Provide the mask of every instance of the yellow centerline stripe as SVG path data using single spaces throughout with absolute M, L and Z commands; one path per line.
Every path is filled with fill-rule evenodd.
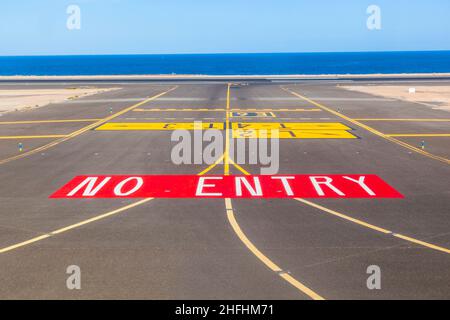
M 139 103 L 133 105 L 120 111 L 101 120 L 89 125 L 82 128 L 64 137 L 45 145 L 12 157 L 0 160 L 0 165 L 16 160 L 23 158 L 42 151 L 46 150 L 63 142 L 78 136 L 86 132 L 115 118 L 144 104 L 148 102 L 156 99 L 176 89 L 179 86 L 176 86 L 166 91 L 149 98 Z
M 231 158 L 232 157 L 228 157 L 228 159 L 231 164 L 245 175 L 250 175 L 250 173 L 244 169 L 239 165 L 234 162 Z
M 435 250 L 441 251 L 445 253 L 450 254 L 450 250 L 446 248 L 445 248 L 435 245 L 429 243 L 416 239 L 406 236 L 399 234 L 393 234 L 393 236 L 407 241 L 421 245 Z
M 398 118 L 400 119 L 392 118 L 358 118 L 360 119 L 355 119 L 353 120 L 360 121 L 393 121 L 420 122 L 450 122 L 450 119 L 416 119 L 410 118 L 412 119 L 404 118 L 405 119 Z
M 225 200 L 227 215 L 228 220 L 234 231 L 239 238 L 250 251 L 262 262 L 271 270 L 276 273 L 285 280 L 299 290 L 305 294 L 309 297 L 315 300 L 324 300 L 324 298 L 300 282 L 284 271 L 277 265 L 261 252 L 247 237 L 240 227 L 236 220 L 232 206 L 231 199 L 227 198 Z
M 284 271 L 257 248 L 247 237 L 240 227 L 235 217 L 231 199 L 229 198 L 225 198 L 225 206 L 228 220 L 233 230 L 238 237 L 250 251 L 252 253 L 264 264 L 271 270 L 276 273 L 282 278 L 307 296 L 315 300 L 323 300 L 325 299 Z M 230 163 L 247 176 L 251 174 L 234 162 L 229 155 L 230 139 L 233 139 L 230 135 L 230 121 L 229 117 L 230 103 L 230 90 L 231 84 L 228 84 L 227 93 L 227 108 L 226 112 L 227 116 L 226 121 L 226 146 L 224 156 L 225 159 L 224 174 L 229 176 L 229 163 Z
M 410 150 L 425 156 L 445 163 L 450 165 L 450 159 L 434 155 L 418 148 L 412 146 L 402 141 L 386 135 L 377 130 L 374 129 L 360 122 L 346 116 L 334 110 L 312 100 L 289 89 L 281 87 L 281 89 L 292 94 L 293 95 L 298 97 L 303 100 L 307 101 L 312 104 L 318 107 L 350 122 L 372 133 L 389 141 L 399 145 Z
M 16 244 L 0 249 L 0 254 L 34 243 L 53 236 L 79 227 L 95 221 L 101 220 L 129 209 L 133 208 L 154 199 L 152 198 L 148 198 L 120 208 L 100 215 L 77 223 L 67 226 L 37 237 Z
M 68 136 L 66 135 L 33 135 L 31 136 L 0 136 L 0 140 L 19 139 L 37 139 L 54 138 L 63 138 Z
M 227 88 L 227 92 L 226 113 L 226 121 L 225 126 L 226 141 L 224 157 L 225 162 L 224 165 L 224 173 L 225 175 L 229 175 L 229 167 L 230 159 L 229 155 L 230 145 L 230 129 L 229 131 L 230 123 L 230 118 L 229 114 L 230 106 L 230 95 L 231 85 L 232 84 L 228 83 Z
M 393 236 L 404 240 L 413 243 L 435 250 L 450 254 L 450 250 L 444 247 L 442 247 L 429 243 L 410 237 L 395 233 L 391 231 L 374 225 L 355 218 L 349 216 L 339 212 L 335 211 L 314 203 L 300 198 L 293 198 L 296 200 L 310 206 L 338 217 L 362 226 L 385 234 L 389 234 Z
M 210 171 L 211 170 L 224 159 L 224 154 L 222 154 L 221 157 L 218 158 L 215 163 L 212 164 L 200 173 L 199 174 L 199 175 L 203 175 Z
M 64 123 L 83 122 L 94 122 L 102 120 L 100 119 L 67 119 L 65 120 L 37 120 L 17 121 L 12 121 L 0 122 L 0 125 L 6 125 L 25 124 L 32 124 L 51 123 Z
M 338 212 L 319 205 L 309 201 L 300 198 L 296 198 L 294 199 L 298 201 L 313 207 L 331 214 L 341 218 L 360 225 L 365 227 L 382 233 L 389 234 L 392 232 L 390 231 L 376 226 L 357 219 L 348 216 Z
M 450 137 L 450 134 L 423 134 L 417 133 L 419 134 L 385 134 L 386 136 L 391 137 Z

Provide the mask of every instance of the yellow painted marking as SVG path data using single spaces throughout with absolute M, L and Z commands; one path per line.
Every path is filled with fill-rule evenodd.
M 237 123 L 232 123 L 232 129 L 264 129 L 268 130 L 275 129 L 300 130 L 352 130 L 351 128 L 341 123 L 328 122 L 297 122 L 299 123 L 291 122 L 278 123 L 276 122 L 268 122 L 264 123 L 260 122 L 256 123 L 252 122 L 241 122 Z
M 315 300 L 324 300 L 324 298 L 285 272 L 277 265 L 266 256 L 249 240 L 240 227 L 236 220 L 232 206 L 231 198 L 225 198 L 225 204 L 227 213 L 227 217 L 229 222 L 237 236 L 252 253 L 271 270 L 277 273 L 281 277 L 307 296 Z
M 344 124 L 331 122 L 315 123 L 302 122 L 296 123 L 279 123 L 274 122 L 270 123 L 232 123 L 233 133 L 233 138 L 268 138 L 291 139 L 355 139 L 358 138 L 346 130 L 353 130 Z
M 227 130 L 227 135 L 231 134 L 233 138 L 267 138 L 296 139 L 354 139 L 358 138 L 346 130 L 351 130 L 351 128 L 341 123 L 308 123 L 304 122 L 298 123 L 242 123 L 231 123 L 232 130 Z M 140 122 L 118 123 L 110 122 L 102 125 L 95 129 L 99 131 L 124 131 L 147 130 L 195 130 L 199 129 L 204 130 L 210 129 L 225 130 L 223 122 L 208 123 L 210 122 L 202 123 L 201 127 L 194 122 L 180 123 L 154 122 Z M 225 127 L 229 128 L 230 124 L 230 115 L 228 112 L 225 123 Z M 274 136 L 272 136 L 271 130 L 278 130 L 278 133 L 274 132 Z M 228 167 L 227 161 L 227 157 L 225 157 L 225 166 Z
M 245 117 L 245 118 L 250 117 L 259 118 L 276 117 L 274 113 L 272 112 L 266 112 L 255 111 L 251 112 L 230 112 L 230 117 L 240 118 Z
M 416 122 L 450 122 L 450 119 L 410 119 L 404 118 L 406 119 L 385 118 L 362 118 L 358 119 L 354 119 L 354 120 L 361 121 L 397 121 Z
M 175 86 L 168 90 L 143 101 L 133 105 L 120 111 L 101 120 L 89 125 L 82 128 L 64 137 L 43 146 L 34 149 L 29 151 L 0 161 L 0 165 L 9 162 L 20 159 L 39 152 L 46 150 L 59 144 L 63 142 L 78 136 L 119 116 L 136 108 L 142 105 L 158 98 L 176 89 L 179 86 Z
M 417 133 L 419 134 L 385 134 L 386 136 L 391 137 L 450 137 L 450 134 L 423 134 Z
M 101 131 L 109 131 L 113 130 L 118 131 L 124 131 L 147 130 L 188 130 L 201 129 L 205 130 L 207 129 L 211 129 L 224 130 L 224 123 L 202 123 L 201 128 L 199 124 L 194 123 L 196 122 L 180 123 L 164 123 L 166 122 L 158 123 L 121 123 L 117 123 L 111 122 L 102 125 L 94 130 Z
M 40 120 L 20 121 L 12 121 L 0 122 L 0 125 L 6 125 L 25 124 L 32 124 L 51 123 L 63 123 L 82 122 L 95 122 L 100 120 L 102 119 L 68 119 L 66 120 Z
M 384 233 L 388 234 L 392 232 L 390 231 L 376 226 L 357 219 L 348 216 L 333 210 L 324 207 L 306 200 L 300 198 L 296 198 L 294 199 L 298 201 L 326 212 L 352 222 L 373 230 Z
M 226 210 L 233 210 L 232 205 L 231 199 L 230 198 L 226 198 L 225 200 L 225 204 Z
M 233 138 L 267 138 L 290 139 L 357 139 L 357 137 L 347 131 L 341 130 L 299 130 L 277 129 L 268 130 L 266 129 L 257 130 L 253 129 L 237 129 L 233 131 Z
M 411 242 L 417 244 L 439 251 L 441 251 L 445 253 L 450 254 L 450 250 L 446 248 L 435 245 L 416 239 L 406 236 L 399 234 L 394 234 L 395 237 Z
M 410 237 L 399 234 L 394 233 L 391 231 L 360 220 L 322 206 L 306 200 L 299 198 L 294 199 L 298 201 L 338 217 L 370 229 L 386 234 L 390 234 L 395 237 L 417 244 L 421 245 L 428 248 L 450 254 L 450 250 L 449 249 L 432 244 Z
M 228 157 L 230 163 L 236 168 L 244 174 L 246 175 L 250 175 L 250 173 L 248 172 L 239 165 L 234 162 L 231 158 L 230 156 L 229 159 Z
M 229 154 L 230 146 L 230 135 L 231 135 L 229 127 L 230 127 L 230 111 L 229 113 L 230 107 L 230 102 L 231 84 L 229 83 L 227 87 L 227 93 L 226 114 L 226 121 L 225 125 L 226 135 L 226 140 L 224 156 L 225 163 L 224 164 L 224 175 L 229 175 L 229 168 L 230 158 Z
M 285 272 L 277 265 L 273 262 L 258 249 L 256 247 L 246 236 L 241 229 L 235 218 L 231 198 L 225 198 L 225 204 L 227 216 L 229 222 L 237 236 L 252 253 L 270 269 L 275 272 L 286 281 L 311 298 L 315 300 L 323 300 L 325 299 Z M 229 118 L 230 114 L 230 90 L 231 84 L 228 84 L 227 93 L 226 129 L 226 146 L 224 154 L 225 163 L 224 168 L 224 174 L 229 176 L 229 162 L 246 175 L 251 174 L 233 161 L 229 155 L 230 141 L 233 138 L 230 133 L 230 122 Z
M 289 89 L 281 88 L 285 91 L 290 93 L 295 96 L 299 97 L 301 99 L 309 102 L 318 107 L 352 123 L 376 135 L 389 141 L 399 145 L 410 150 L 425 156 L 450 165 L 450 159 L 449 159 L 429 153 L 421 149 L 412 146 L 402 141 L 386 135 L 381 132 L 370 127 L 360 122 L 346 116 L 334 110 L 314 101 L 295 92 Z
M 37 242 L 50 237 L 82 226 L 95 221 L 101 220 L 124 211 L 140 205 L 154 199 L 152 198 L 148 198 L 120 208 L 100 215 L 86 220 L 84 220 L 78 223 L 67 226 L 37 237 L 0 249 L 0 254 Z
M 57 138 L 63 138 L 68 136 L 66 135 L 34 135 L 32 136 L 0 136 L 0 140 L 20 139 L 40 139 Z M 0 163 L 1 165 L 1 161 Z
M 200 173 L 199 175 L 203 175 L 210 171 L 211 170 L 217 165 L 222 162 L 224 158 L 224 154 L 222 154 L 222 156 L 217 159 L 215 163 L 212 164 L 207 168 L 201 172 Z
M 290 108 L 266 108 L 242 109 L 238 108 L 236 109 L 232 109 L 229 111 L 236 112 L 257 112 L 255 111 L 262 112 L 320 112 L 324 110 L 314 108 L 310 109 L 296 108 L 288 109 Z

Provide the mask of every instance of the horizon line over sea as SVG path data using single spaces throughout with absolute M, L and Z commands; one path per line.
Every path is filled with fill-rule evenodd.
M 0 76 L 78 76 L 101 75 L 249 75 L 289 75 L 364 74 L 396 74 L 419 73 L 450 73 L 450 51 L 390 51 L 388 52 L 328 52 L 306 53 L 237 53 L 159 54 L 101 55 L 72 55 L 50 56 L 0 56 Z

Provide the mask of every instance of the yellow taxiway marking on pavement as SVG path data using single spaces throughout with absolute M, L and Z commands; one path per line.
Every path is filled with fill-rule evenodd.
M 260 109 L 254 108 L 250 109 L 246 108 L 248 109 L 231 109 L 232 113 L 233 111 L 248 112 L 254 112 L 258 111 L 263 112 L 319 112 L 323 111 L 321 109 L 313 108 L 309 109 L 301 108 L 258 108 Z
M 450 249 L 449 249 L 435 245 L 416 239 L 400 234 L 393 234 L 393 236 L 394 236 L 401 239 L 417 244 L 439 251 L 449 254 L 450 254 Z
M 450 159 L 435 155 L 425 151 L 421 149 L 410 145 L 402 141 L 386 135 L 381 132 L 370 127 L 356 120 L 346 116 L 334 110 L 314 101 L 291 90 L 281 87 L 285 91 L 290 93 L 293 95 L 318 107 L 352 123 L 376 135 L 389 141 L 399 145 L 412 151 L 441 162 L 448 164 L 450 164 Z
M 450 134 L 428 134 L 422 133 L 424 134 L 419 133 L 417 134 L 385 134 L 386 136 L 391 137 L 450 137 Z
M 276 115 L 272 112 L 262 112 L 258 111 L 246 112 L 242 112 L 236 111 L 238 112 L 230 112 L 230 117 L 239 118 L 253 118 L 251 117 L 258 118 L 268 118 L 266 117 L 276 118 Z
M 222 154 L 222 156 L 218 158 L 215 162 L 216 163 L 211 164 L 211 165 L 201 172 L 200 171 L 199 175 L 203 175 L 210 171 L 211 170 L 220 163 L 224 160 L 224 154 Z
M 131 204 L 120 208 L 94 217 L 62 228 L 53 231 L 48 233 L 16 244 L 0 249 L 0 254 L 8 252 L 13 250 L 39 241 L 53 236 L 82 226 L 111 216 L 132 208 L 136 207 L 153 199 L 154 198 L 149 198 Z
M 236 220 L 233 209 L 231 199 L 225 198 L 225 203 L 227 215 L 228 220 L 234 231 L 238 237 L 251 252 L 262 262 L 271 270 L 276 273 L 282 278 L 306 295 L 314 300 L 324 300 L 324 298 L 300 282 L 294 278 L 288 273 L 284 271 L 276 264 L 260 251 L 248 238 L 242 230 Z
M 259 130 L 257 129 L 233 129 L 233 138 L 267 138 L 290 139 L 357 139 L 357 137 L 347 131 L 341 130 L 298 130 L 276 129 L 271 129 L 275 131 L 264 129 Z
M 353 129 L 341 123 L 331 122 L 286 122 L 282 123 L 274 122 L 260 122 L 256 123 L 252 122 L 239 122 L 237 123 L 232 123 L 232 129 L 254 129 L 258 130 L 263 129 L 269 130 L 274 129 L 301 130 L 351 130 Z
M 221 122 L 215 122 L 211 123 L 207 122 L 197 126 L 195 122 L 179 123 L 160 122 L 156 123 L 148 122 L 106 123 L 95 129 L 98 131 L 110 131 L 161 130 L 203 130 L 210 129 L 223 130 L 227 127 L 227 134 L 231 133 L 233 138 L 270 138 L 297 139 L 356 139 L 357 137 L 347 131 L 352 129 L 341 123 L 309 123 L 305 122 L 297 123 L 274 123 L 231 123 L 232 130 L 228 130 L 230 123 L 230 115 L 228 112 L 225 123 Z M 269 130 L 278 130 L 273 133 Z
M 40 139 L 57 138 L 62 138 L 68 136 L 66 135 L 33 135 L 31 136 L 0 136 L 0 140 L 25 139 Z
M 300 122 L 289 122 L 279 123 L 274 122 L 270 123 L 232 123 L 233 134 L 233 138 L 268 138 L 291 139 L 355 139 L 358 138 L 348 131 L 353 129 L 341 123 L 327 122 L 318 123 Z
M 360 121 L 396 121 L 415 122 L 450 122 L 450 119 L 412 119 L 403 118 L 405 119 L 398 118 L 400 119 L 390 118 L 358 118 L 360 119 L 355 119 L 353 120 Z
M 242 173 L 245 175 L 250 175 L 250 173 L 248 172 L 239 165 L 232 160 L 231 157 L 228 157 L 228 161 L 237 169 Z
M 6 125 L 25 124 L 32 124 L 51 123 L 64 123 L 83 122 L 95 122 L 100 120 L 102 119 L 68 119 L 66 120 L 40 120 L 20 121 L 10 121 L 0 122 L 0 125 Z
M 325 299 L 313 291 L 284 271 L 259 250 L 247 237 L 240 227 L 235 217 L 231 199 L 229 198 L 225 198 L 225 206 L 228 220 L 233 230 L 238 237 L 250 251 L 252 253 L 271 270 L 275 272 L 286 281 L 311 298 L 315 300 L 323 300 Z M 230 92 L 231 84 L 228 84 L 227 91 L 227 97 L 226 140 L 226 146 L 224 154 L 225 163 L 224 170 L 224 175 L 229 175 L 229 162 L 246 175 L 250 174 L 232 160 L 229 154 L 230 145 L 230 141 L 233 137 L 231 135 L 229 115 L 230 103 Z
M 227 89 L 226 110 L 225 135 L 226 136 L 224 157 L 225 162 L 224 163 L 224 173 L 225 175 L 229 175 L 229 166 L 230 160 L 229 162 L 230 157 L 229 155 L 230 147 L 230 143 L 231 135 L 229 127 L 230 127 L 230 108 L 231 104 L 230 102 L 231 88 L 231 84 L 229 83 L 228 82 Z
M 139 123 L 135 122 L 125 123 L 117 123 L 111 122 L 102 125 L 94 130 L 101 131 L 108 131 L 112 130 L 119 131 L 149 130 L 147 131 L 155 130 L 196 130 L 200 129 L 201 130 L 211 129 L 224 130 L 224 123 L 203 123 L 197 126 L 195 122 L 179 123 L 170 123 L 166 122 L 156 123 Z
M 385 234 L 389 234 L 397 238 L 399 238 L 412 243 L 418 244 L 425 247 L 445 253 L 450 254 L 450 249 L 445 248 L 410 237 L 395 233 L 391 231 L 374 225 L 338 212 L 327 208 L 304 199 L 298 198 L 294 199 L 298 201 L 315 208 L 333 215 L 346 220 L 362 226 Z
M 168 90 L 129 107 L 124 109 L 101 120 L 89 125 L 82 128 L 64 137 L 45 145 L 12 157 L 0 160 L 0 165 L 9 162 L 26 157 L 33 154 L 46 150 L 59 144 L 63 142 L 78 136 L 88 131 L 109 121 L 142 105 L 158 98 L 176 89 L 179 86 L 175 86 Z

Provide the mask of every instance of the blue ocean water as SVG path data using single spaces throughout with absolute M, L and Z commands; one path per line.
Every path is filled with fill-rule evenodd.
M 368 74 L 381 73 L 385 74 L 402 73 L 419 73 L 450 72 L 450 51 L 429 51 L 427 52 L 374 52 L 352 53 L 285 53 L 263 54 L 188 54 L 166 55 L 103 55 L 81 56 L 42 56 L 0 57 L 0 75 L 131 75 L 154 74 L 193 74 L 216 75 L 272 75 L 301 74 Z

